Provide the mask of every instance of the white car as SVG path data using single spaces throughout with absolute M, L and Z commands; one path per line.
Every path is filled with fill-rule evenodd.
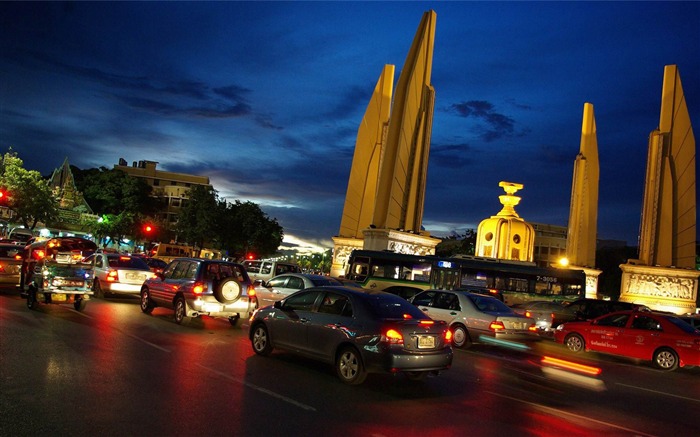
M 143 259 L 139 257 L 115 253 L 96 253 L 89 258 L 92 258 L 94 280 L 92 288 L 96 296 L 100 297 L 104 297 L 104 295 L 114 293 L 139 295 L 141 287 L 146 280 L 155 276 Z
M 341 282 L 333 278 L 321 275 L 294 273 L 280 274 L 256 287 L 256 294 L 260 307 L 271 305 L 275 302 L 285 298 L 293 293 L 297 291 L 315 286 L 343 286 Z
M 468 347 L 474 342 L 484 342 L 490 339 L 520 341 L 538 339 L 537 329 L 533 320 L 517 313 L 496 298 L 489 296 L 456 290 L 452 291 L 444 290 L 425 290 L 409 300 L 432 319 L 447 322 L 453 334 L 453 346 L 458 347 Z

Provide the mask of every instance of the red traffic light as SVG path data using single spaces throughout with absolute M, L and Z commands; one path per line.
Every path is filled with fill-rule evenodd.
M 143 230 L 147 233 L 151 233 L 154 229 L 155 228 L 151 225 L 149 224 L 145 224 Z

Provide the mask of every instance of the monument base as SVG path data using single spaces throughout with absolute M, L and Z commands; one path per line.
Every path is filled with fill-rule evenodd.
M 574 270 L 583 270 L 586 276 L 586 290 L 585 297 L 587 298 L 598 299 L 598 278 L 602 271 L 586 267 L 570 265 L 566 268 Z
M 654 310 L 670 312 L 680 315 L 695 312 L 697 305 L 698 277 L 700 279 L 700 271 L 667 267 L 654 267 L 629 263 L 620 265 L 622 275 L 620 301 L 645 305 Z
M 358 249 L 362 249 L 364 241 L 361 239 L 349 237 L 342 237 L 336 236 L 332 238 L 334 245 L 332 263 L 330 273 L 330 277 L 345 277 L 345 270 L 347 261 L 352 251 Z

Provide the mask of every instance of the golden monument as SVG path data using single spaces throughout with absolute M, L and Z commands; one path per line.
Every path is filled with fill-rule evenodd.
M 646 176 L 639 241 L 639 258 L 622 265 L 621 301 L 644 304 L 654 309 L 672 312 L 679 314 L 694 312 L 697 305 L 698 280 L 700 273 L 695 268 L 696 222 L 695 141 L 678 70 L 676 65 L 665 65 L 659 127 L 650 133 Z
M 342 217 L 339 235 L 333 237 L 334 245 L 332 276 L 344 275 L 344 264 L 353 249 L 390 250 L 401 253 L 434 254 L 439 239 L 431 238 L 427 232 L 421 230 L 435 93 L 431 81 L 431 75 L 436 19 L 436 13 L 432 10 L 424 13 L 398 80 L 392 106 L 392 88 L 394 69 L 390 64 L 384 67 L 359 128 Z
M 599 164 L 596 126 L 593 105 L 589 103 L 584 103 L 580 150 L 574 163 L 569 220 L 568 224 L 566 252 L 567 256 L 567 268 L 585 271 L 586 277 L 586 298 L 597 298 L 597 290 L 598 276 L 603 272 L 595 269 L 599 176 Z
M 477 231 L 475 255 L 485 257 L 509 260 L 533 262 L 535 233 L 533 225 L 520 218 L 514 208 L 522 199 L 514 194 L 519 190 L 523 188 L 522 184 L 501 181 L 499 185 L 507 193 L 498 197 L 503 207 L 498 214 L 480 222 Z

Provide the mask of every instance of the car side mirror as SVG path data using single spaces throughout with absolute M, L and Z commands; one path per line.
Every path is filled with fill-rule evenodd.
M 276 301 L 273 303 L 273 307 L 281 310 L 283 305 L 282 305 L 281 301 Z

